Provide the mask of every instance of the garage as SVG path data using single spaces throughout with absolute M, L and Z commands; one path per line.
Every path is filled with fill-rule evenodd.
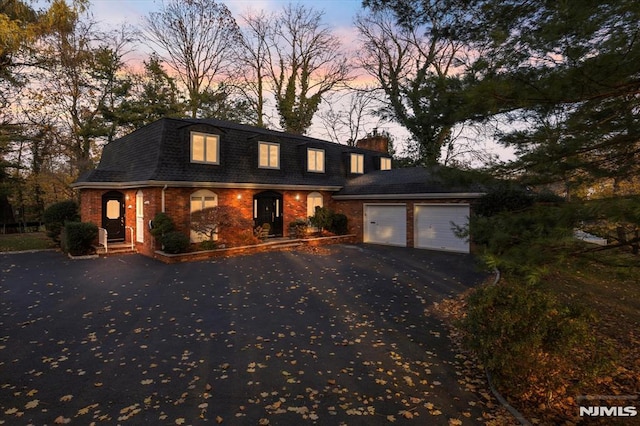
M 364 204 L 364 231 L 363 242 L 369 243 L 399 246 L 406 246 L 406 204 Z
M 462 226 L 467 224 L 470 213 L 469 205 L 465 204 L 422 204 L 414 206 L 414 247 L 419 248 L 469 253 L 469 243 L 465 239 L 457 238 L 452 229 L 452 222 L 457 225 Z

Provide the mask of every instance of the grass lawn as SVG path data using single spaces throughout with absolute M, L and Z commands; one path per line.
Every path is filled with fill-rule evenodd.
M 36 232 L 32 233 L 4 234 L 0 234 L 0 252 L 35 250 L 55 248 L 56 247 L 50 238 L 48 238 L 44 232 Z

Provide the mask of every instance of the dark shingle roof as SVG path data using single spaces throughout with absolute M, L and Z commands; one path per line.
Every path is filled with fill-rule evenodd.
M 456 193 L 477 193 L 486 190 L 483 186 L 475 183 L 465 182 L 464 179 L 452 178 L 452 170 L 441 166 L 434 166 L 429 168 L 417 167 L 375 171 L 350 180 L 345 185 L 336 195 L 341 196 L 419 194 Z M 464 172 L 457 172 L 459 177 Z
M 308 137 L 213 119 L 173 119 L 165 118 L 150 124 L 106 145 L 99 165 L 95 170 L 77 180 L 75 186 L 92 183 L 161 182 L 199 182 L 252 183 L 290 185 L 304 185 L 341 187 L 347 179 L 347 161 L 349 152 L 359 152 L 365 154 L 365 170 L 375 170 L 377 158 L 384 154 Z M 189 131 L 198 131 L 220 135 L 220 165 L 191 163 L 190 159 Z M 261 169 L 257 166 L 258 141 L 275 142 L 280 144 L 280 170 Z M 306 170 L 306 147 L 325 149 L 325 173 L 311 173 Z

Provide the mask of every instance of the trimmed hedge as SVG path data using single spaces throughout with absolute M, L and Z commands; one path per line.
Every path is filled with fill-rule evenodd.
M 74 256 L 78 256 L 91 254 L 93 251 L 93 243 L 98 236 L 98 228 L 94 223 L 76 222 L 67 222 L 62 232 L 61 246 L 63 251 Z
M 163 235 L 161 239 L 163 247 L 163 252 L 171 254 L 176 254 L 183 253 L 187 251 L 190 245 L 189 237 L 182 233 L 178 231 L 172 231 Z
M 78 205 L 74 200 L 67 200 L 50 205 L 44 212 L 43 217 L 43 221 L 47 232 L 47 236 L 53 239 L 57 243 L 61 243 L 60 236 L 66 222 L 78 222 L 80 219 Z
M 340 213 L 336 213 L 325 207 L 316 207 L 315 215 L 309 218 L 312 225 L 318 228 L 325 229 L 337 235 L 345 235 L 348 231 L 348 219 L 346 215 Z

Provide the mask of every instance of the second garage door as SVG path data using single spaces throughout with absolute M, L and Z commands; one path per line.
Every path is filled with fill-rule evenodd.
M 364 206 L 364 243 L 370 243 L 400 246 L 406 246 L 406 205 L 392 204 L 370 204 Z
M 465 239 L 457 238 L 452 229 L 452 222 L 460 227 L 467 224 L 470 210 L 468 205 L 452 204 L 431 204 L 427 205 L 416 205 L 414 208 L 414 247 L 421 248 L 469 253 L 469 243 Z

